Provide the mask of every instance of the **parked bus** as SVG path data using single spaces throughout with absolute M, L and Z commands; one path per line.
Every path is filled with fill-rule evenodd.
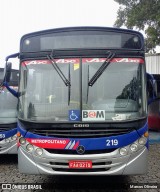
M 16 154 L 17 152 L 17 135 L 16 137 L 17 131 L 17 99 L 3 86 L 1 86 L 0 95 L 0 154 Z M 18 74 L 19 74 L 18 70 L 16 70 L 12 69 L 11 74 L 11 78 L 9 84 L 10 86 L 16 90 L 18 90 Z M 4 72 L 4 68 L 0 68 L 0 83 L 4 82 L 3 81 Z
M 6 57 L 6 66 L 7 68 L 9 58 L 18 56 L 20 60 L 20 79 L 18 105 L 18 133 L 19 137 L 18 150 L 18 165 L 20 172 L 31 174 L 78 175 L 119 175 L 142 174 L 146 173 L 147 169 L 148 143 L 147 106 L 146 75 L 145 65 L 144 42 L 142 34 L 135 31 L 123 29 L 99 27 L 73 27 L 47 30 L 24 35 L 21 39 L 20 46 L 20 53 Z
M 150 130 L 156 130 L 160 131 L 160 102 L 158 98 L 157 100 L 156 100 L 152 103 L 149 105 L 148 112 L 148 126 Z M 160 75 L 156 74 L 153 74 L 153 76 L 157 83 L 157 96 L 160 97 Z

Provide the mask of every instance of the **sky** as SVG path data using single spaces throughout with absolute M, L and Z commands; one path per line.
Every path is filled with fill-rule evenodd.
M 81 26 L 102 26 L 111 27 L 113 26 L 117 16 L 117 11 L 120 5 L 113 0 L 0 0 L 0 62 L 0 67 L 4 67 L 5 63 L 5 58 L 6 56 L 14 53 L 19 52 L 19 46 L 21 37 L 25 34 L 31 32 L 62 27 Z M 12 60 L 13 64 L 13 68 L 18 68 L 19 60 Z

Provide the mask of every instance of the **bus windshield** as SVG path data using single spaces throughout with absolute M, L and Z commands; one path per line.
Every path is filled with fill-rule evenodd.
M 17 98 L 15 98 L 4 86 L 2 90 L 0 90 L 0 124 L 5 124 L 16 123 L 17 121 Z M 11 85 L 14 90 L 18 91 L 18 70 L 12 70 L 11 75 L 11 80 L 9 84 L 10 85 Z M 3 80 L 3 76 L 4 74 L 3 70 L 5 70 L 1 68 L 0 71 L 0 82 L 4 81 Z
M 23 61 L 21 64 L 21 76 L 20 93 L 24 93 L 20 95 L 19 114 L 19 118 L 24 120 L 38 122 L 47 122 L 51 123 L 62 122 L 71 122 L 75 121 L 79 122 L 88 121 L 98 121 L 102 122 L 107 121 L 115 121 L 132 120 L 144 117 L 146 116 L 146 102 L 145 81 L 143 77 L 145 73 L 143 58 L 112 58 L 110 63 L 101 75 L 92 86 L 89 86 L 89 81 L 94 75 L 107 58 L 62 58 L 54 60 L 56 63 L 66 78 L 66 79 L 70 79 L 70 102 L 68 102 L 68 88 L 64 83 L 53 66 L 52 65 L 51 60 L 35 60 Z

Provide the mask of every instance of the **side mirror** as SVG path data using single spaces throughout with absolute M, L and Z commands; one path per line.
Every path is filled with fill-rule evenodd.
M 11 75 L 12 63 L 10 62 L 6 62 L 5 68 L 4 71 L 4 81 L 8 83 L 9 82 L 10 82 Z
M 147 90 L 148 100 L 148 104 L 152 103 L 157 97 L 157 82 L 154 78 L 153 75 L 149 74 L 147 74 Z

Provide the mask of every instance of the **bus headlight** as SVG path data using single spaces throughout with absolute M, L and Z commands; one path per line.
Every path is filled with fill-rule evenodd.
M 121 155 L 127 155 L 127 149 L 125 148 L 121 148 L 119 152 Z
M 26 141 L 22 136 L 19 140 L 19 143 L 23 145 L 27 142 Z
M 16 140 L 17 138 L 17 136 L 15 135 L 11 137 L 12 140 Z
M 37 148 L 35 151 L 36 155 L 42 156 L 41 155 L 43 154 L 43 150 L 41 148 Z
M 134 152 L 138 150 L 138 145 L 134 143 L 130 146 L 131 151 Z
M 33 145 L 29 144 L 26 146 L 26 148 L 28 152 L 32 152 L 33 150 Z
M 141 137 L 138 141 L 139 144 L 141 145 L 145 145 L 147 140 L 145 137 Z

